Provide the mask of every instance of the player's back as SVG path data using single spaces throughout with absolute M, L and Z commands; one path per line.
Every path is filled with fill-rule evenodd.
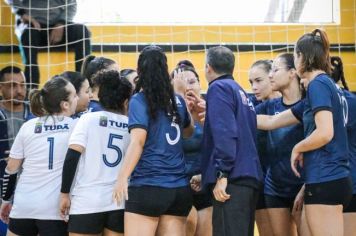
M 23 159 L 22 169 L 15 192 L 14 203 L 10 216 L 14 218 L 54 219 L 60 219 L 58 208 L 62 170 L 69 138 L 75 124 L 74 120 L 68 117 L 60 116 L 47 116 L 33 119 L 25 123 L 21 128 L 15 141 L 10 153 L 10 157 L 17 159 Z
M 119 171 L 121 167 L 123 158 L 129 142 L 128 124 L 128 120 L 127 116 L 105 111 L 96 112 L 84 114 L 79 120 L 69 141 L 70 145 L 78 145 L 82 146 L 86 149 L 81 155 L 78 167 L 74 187 L 73 185 L 71 210 L 70 214 L 83 214 L 96 212 L 100 212 L 118 209 L 118 207 L 112 200 L 112 192 Z

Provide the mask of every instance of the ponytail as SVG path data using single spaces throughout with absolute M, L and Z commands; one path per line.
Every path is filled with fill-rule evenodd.
M 333 67 L 331 74 L 331 76 L 335 83 L 338 83 L 341 79 L 341 82 L 343 86 L 344 89 L 349 91 L 349 88 L 347 84 L 346 80 L 344 76 L 343 64 L 341 58 L 337 56 L 333 56 L 332 58 L 331 56 L 331 64 Z
M 30 92 L 29 97 L 30 103 L 30 107 L 31 111 L 34 115 L 39 117 L 44 115 L 45 113 L 45 111 L 43 107 L 42 96 L 41 94 L 43 93 L 42 90 L 36 89 L 32 89 Z
M 302 53 L 302 60 L 300 69 L 299 74 L 302 74 L 306 72 L 310 72 L 314 70 L 320 70 L 324 71 L 329 74 L 331 73 L 330 54 L 329 55 L 330 46 L 329 41 L 327 35 L 323 30 L 319 29 L 315 29 L 310 33 L 305 34 L 301 37 L 298 40 L 295 47 L 295 51 L 299 57 Z

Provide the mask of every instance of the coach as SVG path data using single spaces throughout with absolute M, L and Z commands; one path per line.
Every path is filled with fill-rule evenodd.
M 209 86 L 207 94 L 207 104 L 204 131 L 203 149 L 204 151 L 202 163 L 202 180 L 204 185 L 211 186 L 215 199 L 213 203 L 213 235 L 241 235 L 245 236 L 254 234 L 254 213 L 259 191 L 262 174 L 256 147 L 256 115 L 252 103 L 250 103 L 245 91 L 235 82 L 232 76 L 234 67 L 235 59 L 231 50 L 225 47 L 219 46 L 210 48 L 207 53 L 205 73 Z

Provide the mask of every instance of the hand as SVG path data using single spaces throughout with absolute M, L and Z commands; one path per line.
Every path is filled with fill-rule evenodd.
M 226 193 L 227 182 L 227 178 L 219 178 L 221 179 L 217 179 L 217 181 L 213 191 L 214 196 L 217 201 L 224 202 L 229 199 L 230 199 L 230 195 Z
M 121 177 L 119 175 L 119 177 L 115 185 L 113 193 L 113 200 L 118 204 L 116 205 L 120 205 L 126 200 L 127 202 L 128 198 L 128 182 L 127 178 Z
M 301 177 L 300 174 L 297 169 L 298 163 L 300 167 L 303 167 L 303 153 L 296 151 L 296 147 L 294 147 L 291 154 L 291 168 L 295 175 L 300 178 Z
M 9 223 L 9 215 L 12 207 L 12 203 L 10 202 L 2 202 L 0 210 L 0 217 L 3 222 L 7 224 Z
M 59 205 L 60 211 L 60 215 L 62 219 L 66 222 L 68 221 L 69 210 L 70 208 L 71 203 L 70 198 L 68 193 L 61 193 L 60 196 L 60 207 Z
M 192 90 L 188 90 L 186 94 L 186 97 L 187 103 L 191 113 L 194 120 L 199 122 L 202 124 L 204 123 L 205 119 L 206 101 L 199 96 L 195 94 Z
M 185 97 L 186 90 L 187 86 L 186 81 L 183 74 L 183 71 L 180 69 L 174 71 L 173 80 L 172 78 L 173 82 L 174 91 L 178 94 L 184 97 Z
M 196 175 L 191 178 L 190 183 L 191 187 L 195 192 L 199 192 L 201 189 L 201 174 L 197 175 Z
M 303 185 L 303 186 L 300 190 L 295 198 L 293 207 L 292 212 L 292 214 L 297 212 L 297 211 L 301 212 L 303 207 L 304 199 L 304 195 L 305 185 Z
M 21 16 L 21 18 L 22 22 L 33 26 L 34 28 L 39 30 L 40 28 L 41 30 L 41 26 L 39 22 L 38 21 L 27 14 L 25 14 Z
M 64 31 L 64 26 L 62 24 L 58 24 L 55 26 L 56 27 L 52 29 L 50 33 L 50 38 L 49 40 L 51 45 L 54 45 L 58 43 L 62 40 Z

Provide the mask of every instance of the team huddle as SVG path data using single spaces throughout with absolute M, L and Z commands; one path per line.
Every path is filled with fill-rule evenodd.
M 356 235 L 353 226 L 356 220 L 356 96 L 349 91 L 344 77 L 341 58 L 329 56 L 329 43 L 325 31 L 317 29 L 300 37 L 295 46 L 294 53 L 282 53 L 273 60 L 258 60 L 251 66 L 249 74 L 253 95 L 247 94 L 233 78 L 235 58 L 231 50 L 222 46 L 207 49 L 205 74 L 209 87 L 205 99 L 201 96 L 199 77 L 193 64 L 187 60 L 180 61 L 173 72 L 169 73 L 166 54 L 158 46 L 147 46 L 140 52 L 136 70 L 130 69 L 119 70 L 118 64 L 110 58 L 87 56 L 80 72 L 65 72 L 48 80 L 41 89 L 32 89 L 29 95 L 31 114 L 21 127 L 11 147 L 3 177 L 0 216 L 8 225 L 8 235 L 223 235 L 254 235 L 254 226 L 256 221 L 260 235 Z M 1 75 L 11 72 L 6 70 Z

